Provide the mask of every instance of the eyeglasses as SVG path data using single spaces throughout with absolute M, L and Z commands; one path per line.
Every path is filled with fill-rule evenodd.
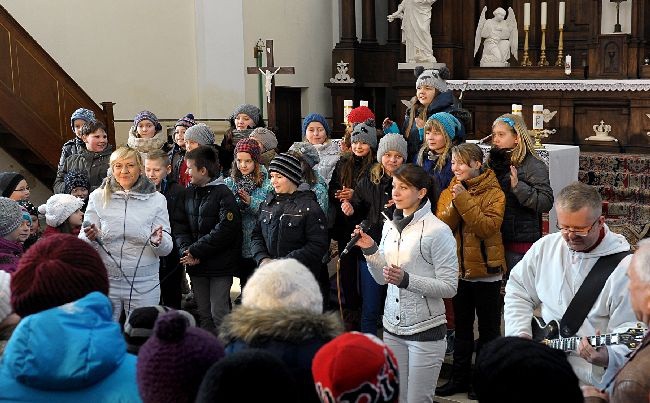
M 18 189 L 18 188 L 13 191 L 15 192 L 25 192 L 30 191 L 30 187 L 28 185 L 27 187 Z
M 572 233 L 578 236 L 582 237 L 586 237 L 596 224 L 599 221 L 600 217 L 598 217 L 590 226 L 583 228 L 568 228 L 560 227 L 556 222 L 556 227 L 561 233 L 566 235 L 570 233 Z

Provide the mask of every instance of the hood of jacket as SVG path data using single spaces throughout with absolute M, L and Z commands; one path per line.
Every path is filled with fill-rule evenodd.
M 31 315 L 26 317 L 20 322 L 6 347 L 3 357 L 2 365 L 11 377 L 20 383 L 36 389 L 57 391 L 83 389 L 100 381 L 115 371 L 126 357 L 126 346 L 118 324 L 112 320 L 112 306 L 109 298 L 98 292 L 92 292 L 77 301 Z
M 143 174 L 141 173 L 138 179 L 128 193 L 130 196 L 141 199 L 146 199 L 157 192 L 155 185 Z M 111 187 L 112 197 L 124 197 L 127 193 L 117 181 L 113 175 L 109 173 L 102 183 L 99 189 L 104 189 L 106 185 Z
M 152 151 L 157 149 L 161 149 L 167 141 L 166 133 L 162 130 L 157 133 L 151 138 L 146 138 L 148 139 L 138 137 L 135 126 L 132 126 L 129 131 L 129 134 L 127 142 L 128 146 L 137 150 L 142 153 L 148 153 Z
M 455 99 L 452 91 L 448 91 L 442 92 L 436 95 L 432 102 L 428 105 L 427 110 L 427 117 L 434 113 L 440 111 L 447 110 L 453 106 L 455 102 Z
M 284 309 L 255 309 L 241 306 L 225 317 L 220 328 L 219 337 L 226 345 L 238 339 L 250 345 L 270 339 L 298 343 L 315 338 L 326 339 L 332 339 L 343 332 L 343 327 L 336 312 L 321 314 L 315 314 L 306 310 Z

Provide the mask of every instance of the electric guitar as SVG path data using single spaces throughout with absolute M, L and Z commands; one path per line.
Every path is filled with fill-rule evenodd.
M 565 337 L 561 337 L 559 331 L 559 323 L 555 320 L 550 321 L 547 325 L 542 318 L 533 317 L 531 322 L 534 341 L 542 342 L 552 348 L 561 350 L 566 352 L 576 350 L 579 343 L 583 336 Z M 636 328 L 629 328 L 625 332 L 604 334 L 600 335 L 587 336 L 588 342 L 594 347 L 613 345 L 624 345 L 633 350 L 637 348 L 641 343 L 644 337 L 645 331 L 640 322 Z

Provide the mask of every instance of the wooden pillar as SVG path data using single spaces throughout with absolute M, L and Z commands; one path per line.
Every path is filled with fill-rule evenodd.
M 388 23 L 388 38 L 387 40 L 388 44 L 401 44 L 401 20 L 394 20 L 392 23 L 385 22 Z M 388 0 L 388 14 L 394 13 L 396 11 L 399 4 L 399 0 Z
M 101 103 L 103 109 L 107 131 L 108 140 L 109 144 L 112 144 L 117 147 L 115 140 L 115 134 L 114 115 L 113 106 L 116 104 L 113 102 L 105 101 Z
M 341 0 L 341 27 L 342 27 L 341 31 L 340 44 L 353 44 L 357 42 L 356 33 L 355 6 L 355 0 Z
M 361 42 L 365 44 L 377 44 L 376 35 L 375 10 L 375 0 L 362 0 L 362 38 Z

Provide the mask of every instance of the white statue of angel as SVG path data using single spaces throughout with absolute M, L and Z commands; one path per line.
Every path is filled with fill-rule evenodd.
M 517 61 L 518 59 L 518 34 L 516 18 L 512 7 L 508 7 L 508 18 L 505 20 L 506 12 L 502 7 L 495 9 L 493 13 L 494 17 L 486 20 L 485 14 L 487 10 L 487 6 L 485 6 L 480 14 L 480 18 L 478 24 L 475 37 L 475 43 L 474 56 L 477 53 L 483 38 L 483 51 L 480 63 L 480 67 L 508 67 L 511 53 Z
M 258 68 L 258 69 L 265 77 L 265 91 L 267 99 L 267 102 L 270 103 L 271 101 L 271 93 L 273 76 L 280 70 L 279 66 L 273 73 L 269 70 L 263 70 Z

